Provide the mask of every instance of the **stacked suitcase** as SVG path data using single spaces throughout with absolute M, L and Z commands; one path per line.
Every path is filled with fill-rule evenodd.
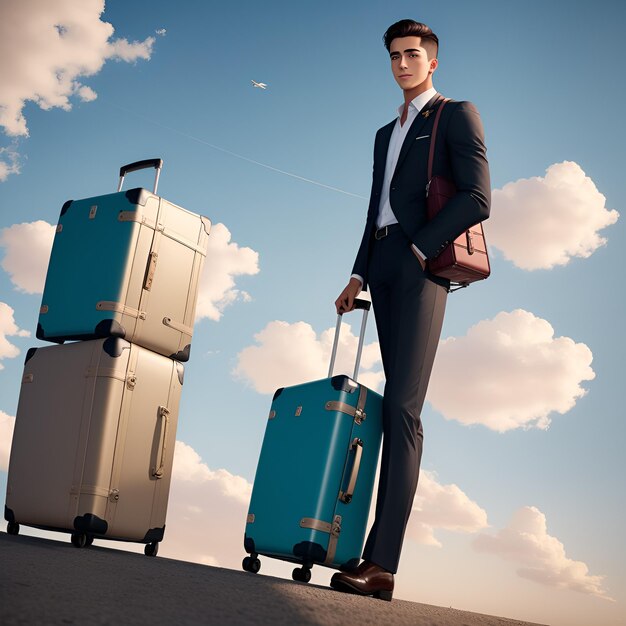
M 370 301 L 356 299 L 354 307 L 364 309 L 354 375 L 332 375 L 337 348 L 342 316 L 338 316 L 328 378 L 287 388 L 278 389 L 274 395 L 256 473 L 244 536 L 244 548 L 249 554 L 243 561 L 243 569 L 256 574 L 260 568 L 259 554 L 300 564 L 293 571 L 293 579 L 303 582 L 310 581 L 312 565 L 318 564 L 337 569 L 349 569 L 358 565 L 363 545 L 382 436 L 382 396 L 356 382 Z
M 184 372 L 182 363 L 189 358 L 199 279 L 206 254 L 210 222 L 156 195 L 162 160 L 154 159 L 122 166 L 117 193 L 68 202 L 62 208 L 50 259 L 37 330 L 37 338 L 63 345 L 32 348 L 27 352 L 10 458 L 5 513 L 8 534 L 18 534 L 20 524 L 71 533 L 73 544 L 80 548 L 102 538 L 145 543 L 145 554 L 155 556 L 164 534 L 179 405 Z M 141 188 L 120 191 L 126 173 L 149 167 L 156 169 L 153 193 Z

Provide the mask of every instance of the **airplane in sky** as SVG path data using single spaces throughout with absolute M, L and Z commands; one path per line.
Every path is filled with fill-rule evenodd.
M 252 83 L 255 88 L 267 89 L 268 85 L 264 83 L 255 81 L 256 80 L 251 80 Z

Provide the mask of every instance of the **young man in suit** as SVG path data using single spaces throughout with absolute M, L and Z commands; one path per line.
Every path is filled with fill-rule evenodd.
M 373 305 L 386 380 L 383 405 L 383 446 L 375 519 L 364 549 L 362 562 L 355 570 L 336 573 L 330 582 L 334 589 L 391 600 L 403 540 L 417 485 L 422 451 L 423 433 L 420 415 L 442 327 L 449 282 L 430 273 L 426 261 L 435 257 L 453 240 L 471 226 L 488 217 L 490 206 L 490 181 L 481 121 L 476 109 L 470 102 L 447 102 L 440 119 L 433 172 L 451 179 L 458 192 L 430 222 L 426 214 L 427 163 L 434 118 L 443 98 L 433 87 L 432 77 L 438 66 L 438 38 L 427 25 L 411 20 L 402 20 L 389 27 L 383 38 L 390 55 L 392 74 L 404 93 L 404 103 L 398 110 L 398 117 L 378 131 L 375 139 L 373 181 L 365 228 L 349 283 L 335 302 L 338 313 L 352 310 L 355 297 L 369 286 Z

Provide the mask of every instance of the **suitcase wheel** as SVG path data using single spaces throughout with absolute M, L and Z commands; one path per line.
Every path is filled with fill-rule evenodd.
M 309 582 L 311 578 L 311 569 L 305 566 L 300 567 L 302 568 L 295 568 L 292 572 L 292 576 L 293 580 L 305 583 Z
M 6 532 L 10 535 L 18 535 L 19 533 L 19 524 L 15 522 L 8 522 Z
M 144 554 L 147 556 L 155 557 L 157 555 L 158 551 L 158 542 L 155 541 L 148 544 L 146 544 L 144 550 Z
M 255 574 L 259 572 L 261 565 L 260 560 L 256 557 L 258 556 L 254 554 L 244 558 L 242 563 L 242 567 L 244 570 Z
M 89 545 L 93 542 L 93 537 L 89 543 L 89 538 L 87 534 L 83 533 L 73 533 L 71 536 L 71 542 L 75 547 L 79 548 L 83 548 Z

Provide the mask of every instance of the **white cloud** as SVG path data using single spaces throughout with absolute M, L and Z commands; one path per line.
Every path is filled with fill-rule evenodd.
M 76 91 L 81 100 L 87 102 L 95 100 L 97 98 L 97 94 L 94 90 L 87 86 L 82 86 Z
M 569 337 L 554 337 L 554 330 L 549 322 L 519 308 L 511 312 L 502 312 L 490 320 L 484 320 L 469 329 L 464 337 L 450 337 L 440 342 L 427 395 L 431 404 L 448 419 L 453 419 L 465 424 L 482 424 L 494 430 L 501 432 L 521 427 L 547 429 L 550 423 L 549 414 L 554 411 L 563 414 L 570 410 L 587 391 L 580 386 L 583 381 L 591 380 L 596 376 L 590 366 L 593 356 L 589 348 L 583 343 L 577 343 Z
M 482 534 L 475 538 L 473 544 L 478 551 L 491 553 L 521 565 L 517 570 L 518 576 L 546 585 L 580 592 L 611 600 L 602 588 L 603 576 L 589 575 L 587 565 L 580 561 L 574 561 L 566 556 L 563 544 L 555 537 L 548 534 L 545 514 L 535 507 L 527 506 L 515 512 L 508 526 L 493 535 Z
M 194 482 L 201 483 L 210 482 L 217 486 L 221 495 L 234 499 L 247 506 L 251 493 L 251 485 L 242 477 L 233 475 L 223 468 L 215 471 L 210 470 L 206 464 L 202 463 L 201 458 L 192 447 L 178 440 L 176 444 L 173 472 L 173 477 L 176 481 L 185 483 Z
M 259 272 L 257 252 L 248 247 L 239 247 L 237 243 L 231 242 L 231 233 L 223 223 L 212 225 L 208 243 L 207 255 L 200 281 L 196 313 L 196 321 L 205 317 L 215 321 L 220 319 L 225 308 L 239 299 L 246 301 L 250 300 L 249 294 L 235 288 L 235 276 L 242 275 L 254 275 Z
M 435 530 L 440 529 L 463 533 L 474 533 L 488 527 L 486 511 L 473 501 L 455 484 L 442 485 L 438 481 L 435 473 L 423 470 L 420 473 L 419 483 L 406 533 L 407 538 L 423 544 L 441 547 L 440 541 L 434 535 Z
M 12 336 L 27 337 L 31 336 L 29 332 L 21 329 L 16 325 L 14 318 L 14 310 L 4 302 L 0 302 L 0 366 L 0 370 L 4 369 L 1 360 L 5 358 L 14 358 L 20 354 L 20 350 L 14 345 L 8 341 L 7 337 Z
M 155 30 L 155 33 L 160 36 L 165 36 L 167 31 L 166 30 L 165 28 L 162 28 Z
M 159 551 L 159 555 L 209 565 L 240 569 L 244 554 L 243 537 L 252 485 L 242 477 L 234 475 L 224 469 L 213 471 L 204 463 L 194 449 L 181 441 L 176 441 L 174 463 L 165 537 Z
M 5 247 L 5 255 L 0 265 L 10 276 L 12 282 L 19 291 L 31 294 L 39 294 L 43 292 L 47 269 L 55 233 L 56 227 L 44 221 L 40 220 L 35 222 L 19 224 L 0 230 L 0 246 Z
M 106 58 L 110 58 L 117 61 L 134 62 L 139 59 L 149 60 L 152 52 L 152 47 L 155 41 L 155 37 L 149 37 L 143 42 L 130 42 L 123 37 L 107 43 L 107 51 Z
M 4 182 L 10 174 L 19 174 L 20 170 L 19 159 L 19 155 L 15 149 L 11 147 L 0 148 L 0 182 Z
M 598 191 L 594 183 L 575 162 L 567 161 L 551 165 L 546 171 L 546 176 L 518 180 L 492 192 L 492 213 L 485 226 L 488 243 L 500 249 L 506 258 L 524 270 L 548 269 L 560 265 L 566 265 L 572 257 L 588 257 L 600 247 L 606 244 L 606 239 L 599 235 L 598 231 L 616 222 L 619 216 L 618 211 L 605 209 L 605 196 Z
M 310 324 L 301 321 L 292 324 L 282 321 L 271 321 L 263 330 L 256 334 L 255 338 L 259 345 L 246 347 L 239 354 L 234 373 L 238 376 L 248 380 L 259 393 L 272 393 L 278 388 L 302 383 L 323 378 L 327 375 L 335 329 L 331 328 L 321 333 L 319 339 Z M 350 325 L 342 322 L 338 352 L 334 373 L 353 375 L 354 365 L 358 343 L 358 336 L 352 333 Z M 380 361 L 379 345 L 376 341 L 363 347 L 359 381 L 371 389 L 378 390 L 384 378 L 382 370 L 372 370 Z
M 93 100 L 96 95 L 92 89 L 84 86 L 79 79 L 97 74 L 108 59 L 130 62 L 150 58 L 155 37 L 147 37 L 144 41 L 130 43 L 125 39 L 111 39 L 115 30 L 112 25 L 99 19 L 104 10 L 104 0 L 56 0 L 52 2 L 45 0 L 4 0 L 0 6 L 0 124 L 9 136 L 28 136 L 28 130 L 23 111 L 26 101 L 32 101 L 45 110 L 56 107 L 71 110 L 71 97 L 77 95 L 84 100 Z
M 9 458 L 15 422 L 15 417 L 9 415 L 0 410 L 0 471 L 8 471 Z

